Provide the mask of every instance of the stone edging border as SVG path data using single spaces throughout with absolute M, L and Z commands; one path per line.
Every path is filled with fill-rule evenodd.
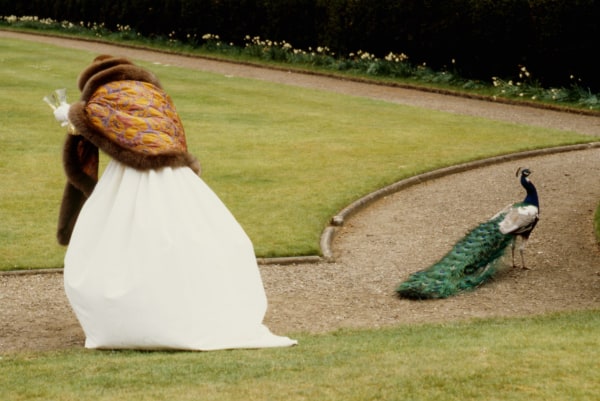
M 571 145 L 527 151 L 493 157 L 442 168 L 401 180 L 366 195 L 351 203 L 331 218 L 329 224 L 323 231 L 320 238 L 320 244 L 322 255 L 263 258 L 256 258 L 259 265 L 278 265 L 307 264 L 327 262 L 335 262 L 335 260 L 331 246 L 337 232 L 347 219 L 354 215 L 367 206 L 384 197 L 415 185 L 450 175 L 496 164 L 527 158 L 577 151 L 600 148 L 600 141 L 581 144 Z M 54 268 L 52 269 L 29 269 L 0 272 L 0 276 L 5 275 L 19 275 L 49 273 L 61 273 L 63 268 Z

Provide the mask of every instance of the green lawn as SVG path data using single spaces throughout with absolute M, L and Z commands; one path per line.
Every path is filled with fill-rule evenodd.
M 590 141 L 590 137 L 564 132 L 521 126 L 325 92 L 146 63 L 140 63 L 156 73 L 175 102 L 186 128 L 190 150 L 203 164 L 203 177 L 233 212 L 253 240 L 257 256 L 318 255 L 320 235 L 331 216 L 354 200 L 385 185 L 418 173 L 474 159 L 523 150 Z M 4 119 L 0 127 L 0 269 L 61 267 L 65 250 L 54 241 L 55 226 L 64 180 L 61 163 L 61 149 L 65 133 L 54 120 L 51 111 L 41 99 L 57 88 L 66 87 L 71 100 L 77 99 L 76 77 L 96 54 L 28 42 L 2 39 L 0 43 L 0 112 Z
M 503 319 L 477 320 L 467 323 L 404 326 L 375 330 L 344 330 L 325 335 L 299 336 L 299 345 L 292 348 L 223 352 L 150 352 L 128 351 L 121 352 L 76 350 L 6 355 L 0 358 L 0 399 L 13 401 L 30 400 L 90 401 L 143 400 L 287 400 L 351 401 L 384 400 L 501 401 L 596 400 L 600 391 L 598 376 L 600 315 L 597 310 L 524 319 Z

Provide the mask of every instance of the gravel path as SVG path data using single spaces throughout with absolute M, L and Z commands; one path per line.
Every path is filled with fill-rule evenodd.
M 518 161 L 503 162 L 427 181 L 384 197 L 349 218 L 338 228 L 332 244 L 333 262 L 301 263 L 288 265 L 266 264 L 260 266 L 269 301 L 269 310 L 264 322 L 277 334 L 320 333 L 347 327 L 360 328 L 501 316 L 525 316 L 551 312 L 600 308 L 600 251 L 593 234 L 592 217 L 600 196 L 600 147 L 562 153 L 528 157 Z M 518 166 L 529 166 L 541 199 L 541 220 L 529 243 L 525 258 L 533 270 L 507 269 L 495 280 L 476 291 L 445 300 L 418 302 L 397 299 L 392 290 L 409 274 L 437 260 L 468 230 L 509 203 L 522 199 L 524 193 L 514 174 Z M 273 81 L 292 86 L 302 86 L 487 118 L 575 131 L 600 137 L 600 117 L 583 115 L 483 101 L 414 90 L 353 82 L 330 78 L 125 48 L 102 44 L 0 31 L 0 38 L 18 38 L 89 51 L 91 56 L 106 53 L 236 76 Z M 59 349 L 83 345 L 83 335 L 64 295 L 61 272 L 53 273 L 0 275 L 0 352 Z

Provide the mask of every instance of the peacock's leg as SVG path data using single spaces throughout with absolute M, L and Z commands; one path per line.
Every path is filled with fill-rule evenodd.
M 515 264 L 515 248 L 516 236 L 512 238 L 511 244 L 512 262 L 512 266 L 513 268 L 517 267 Z
M 524 252 L 527 242 L 527 238 L 523 238 L 522 242 L 519 248 L 519 252 L 520 252 L 522 264 L 522 269 L 529 270 L 530 270 L 526 265 L 524 259 Z

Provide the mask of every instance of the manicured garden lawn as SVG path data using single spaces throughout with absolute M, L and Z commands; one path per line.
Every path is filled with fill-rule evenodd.
M 263 257 L 319 254 L 319 236 L 332 215 L 357 198 L 392 182 L 425 171 L 474 159 L 522 150 L 589 141 L 590 137 L 570 133 L 516 125 L 410 107 L 374 100 L 177 68 L 159 64 L 141 63 L 157 74 L 176 104 L 185 126 L 190 150 L 203 164 L 203 177 L 235 215 L 253 240 L 257 255 Z M 0 270 L 61 267 L 64 249 L 56 244 L 54 233 L 64 180 L 61 163 L 61 148 L 65 132 L 54 120 L 51 110 L 41 99 L 57 88 L 66 87 L 71 102 L 79 96 L 75 79 L 96 54 L 22 41 L 2 39 L 0 43 L 0 106 L 4 121 L 0 126 L 0 222 Z

